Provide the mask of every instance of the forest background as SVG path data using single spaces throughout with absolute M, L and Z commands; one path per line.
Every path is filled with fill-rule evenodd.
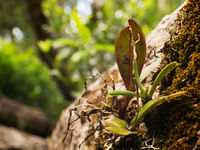
M 135 19 L 140 25 L 146 36 L 155 27 L 162 17 L 176 9 L 184 0 L 92 0 L 29 0 L 1 0 L 0 3 L 0 92 L 12 99 L 33 107 L 39 108 L 46 114 L 56 122 L 62 109 L 70 104 L 80 93 L 84 88 L 84 82 L 88 77 L 98 73 L 102 73 L 107 69 L 115 62 L 114 55 L 114 47 L 115 39 L 120 30 L 127 25 L 127 20 L 131 18 Z M 87 81 L 92 83 L 92 80 Z

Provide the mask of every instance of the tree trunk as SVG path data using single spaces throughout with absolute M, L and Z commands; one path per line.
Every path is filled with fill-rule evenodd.
M 122 141 L 118 141 L 117 145 L 112 138 L 110 141 L 114 149 L 137 149 L 155 147 L 153 148 L 168 149 L 191 149 L 195 150 L 199 148 L 200 140 L 199 134 L 200 128 L 199 118 L 200 114 L 200 63 L 200 53 L 199 51 L 200 47 L 199 43 L 200 39 L 199 33 L 200 23 L 199 25 L 200 12 L 199 8 L 200 4 L 200 0 L 188 0 L 175 11 L 172 14 L 165 16 L 155 29 L 151 33 L 147 38 L 147 58 L 145 64 L 146 67 L 154 61 L 157 61 L 159 65 L 147 78 L 144 82 L 144 86 L 152 84 L 152 81 L 158 73 L 165 65 L 171 61 L 177 61 L 179 64 L 175 72 L 171 73 L 167 78 L 163 80 L 159 87 L 154 94 L 153 98 L 157 97 L 164 92 L 166 94 L 170 94 L 184 90 L 190 93 L 176 99 L 180 101 L 173 101 L 169 103 L 164 103 L 149 114 L 143 120 L 145 124 L 146 128 L 145 134 L 141 134 L 144 136 L 124 136 Z M 102 143 L 103 139 L 105 141 L 107 137 L 99 137 L 100 133 L 95 134 L 94 130 L 101 120 L 99 120 L 100 114 L 99 115 L 100 110 L 90 116 L 90 120 L 82 116 L 88 112 L 91 112 L 91 103 L 96 106 L 101 106 L 100 102 L 102 102 L 105 98 L 105 91 L 102 89 L 106 88 L 105 81 L 107 81 L 108 90 L 112 89 L 111 86 L 113 77 L 115 84 L 115 89 L 121 89 L 123 84 L 116 65 L 102 75 L 96 82 L 91 85 L 85 93 L 65 110 L 62 113 L 61 118 L 53 132 L 49 146 L 51 150 L 59 149 L 60 150 L 78 150 L 80 145 L 82 150 L 91 149 L 104 149 L 101 147 L 106 146 Z M 69 111 L 73 109 L 76 111 Z M 76 120 L 79 116 L 80 119 Z M 147 143 L 148 140 L 151 144 Z
M 0 150 L 48 150 L 48 148 L 46 140 L 40 137 L 39 137 L 22 132 L 17 130 L 13 128 L 10 128 L 0 125 Z
M 5 96 L 1 94 L 0 95 L 0 123 L 5 125 L 8 126 L 12 126 L 20 130 L 31 133 L 37 135 L 45 137 L 51 134 L 51 130 L 52 131 L 54 127 L 54 123 L 49 119 L 40 111 L 36 109 L 31 108 L 27 106 L 16 102 L 11 100 Z
M 44 29 L 45 26 L 48 26 L 48 22 L 46 17 L 44 15 L 41 6 L 42 0 L 25 0 L 25 1 L 27 4 L 28 13 L 30 17 L 30 22 L 33 28 L 33 32 L 34 31 L 37 38 L 36 43 L 41 40 L 46 40 L 51 38 L 51 33 Z M 48 53 L 43 52 L 36 44 L 37 49 L 40 57 L 43 62 L 47 64 L 50 69 L 54 69 L 55 55 L 56 57 L 57 51 L 53 48 L 52 47 Z M 71 91 L 75 88 L 71 85 L 66 85 L 61 79 L 56 76 L 53 76 L 53 78 L 66 100 L 70 101 L 73 100 L 73 96 L 71 95 Z M 59 70 L 62 75 L 62 76 L 67 78 L 67 74 L 65 69 L 61 68 L 59 68 Z

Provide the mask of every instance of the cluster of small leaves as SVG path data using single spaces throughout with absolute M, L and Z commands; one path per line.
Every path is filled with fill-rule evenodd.
M 155 79 L 152 85 L 150 91 L 148 85 L 146 89 L 143 88 L 140 78 L 140 73 L 142 73 L 141 76 L 144 79 L 148 75 L 147 72 L 150 73 L 154 69 L 155 65 L 153 65 L 147 69 L 145 73 L 141 71 L 143 66 L 146 54 L 146 45 L 144 36 L 142 31 L 139 25 L 133 20 L 129 18 L 129 26 L 125 27 L 119 34 L 116 41 L 115 48 L 116 59 L 120 73 L 122 77 L 124 83 L 128 91 L 119 91 L 115 90 L 108 93 L 112 96 L 121 96 L 119 95 L 127 96 L 124 101 L 126 101 L 127 105 L 132 97 L 137 97 L 138 104 L 139 106 L 139 98 L 141 98 L 145 104 L 139 111 L 132 119 L 130 123 L 115 117 L 103 121 L 104 126 L 109 130 L 117 134 L 121 135 L 138 134 L 134 131 L 138 124 L 144 117 L 147 114 L 153 110 L 157 106 L 161 104 L 166 101 L 170 100 L 174 98 L 182 95 L 186 93 L 185 91 L 178 92 L 170 95 L 161 97 L 154 99 L 152 97 L 158 85 L 166 75 L 170 73 L 178 64 L 177 62 L 172 62 L 162 69 Z M 137 55 L 136 61 L 134 59 L 134 50 Z M 124 58 L 127 59 L 128 63 L 124 63 Z M 122 108 L 126 110 L 127 106 Z M 119 112 L 119 117 L 121 112 Z M 140 94 L 139 92 L 140 89 Z
M 137 132 L 132 131 L 145 116 L 147 114 L 153 110 L 156 107 L 166 101 L 168 101 L 174 98 L 185 94 L 186 93 L 185 91 L 181 91 L 167 96 L 163 96 L 155 99 L 149 100 L 140 110 L 137 115 L 134 116 L 129 124 L 125 121 L 117 118 L 115 117 L 111 117 L 113 118 L 103 121 L 103 122 L 106 127 L 106 129 L 110 130 L 115 133 L 121 135 L 137 134 Z M 158 84 L 166 74 L 167 74 L 172 70 L 174 69 L 177 64 L 176 62 L 171 62 L 173 63 L 168 64 L 158 75 L 155 80 L 150 90 L 148 92 L 148 88 L 139 94 L 138 96 L 144 100 L 148 100 L 153 94 Z M 109 94 L 112 96 L 118 96 L 123 95 L 127 96 L 136 97 L 137 95 L 137 93 L 130 91 L 122 91 L 114 90 L 109 92 Z M 137 71 L 135 70 L 135 75 L 138 87 L 141 89 L 143 88 L 140 81 L 137 76 Z M 137 68 L 136 62 L 135 64 L 134 62 L 135 69 Z M 131 127 L 131 131 L 127 129 Z

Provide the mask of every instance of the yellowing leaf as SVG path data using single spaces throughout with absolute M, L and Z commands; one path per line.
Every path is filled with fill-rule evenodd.
M 104 129 L 111 131 L 116 134 L 125 136 L 128 135 L 133 134 L 137 134 L 137 132 L 130 131 L 124 128 L 116 127 L 107 127 Z
M 51 41 L 50 40 L 47 40 L 43 41 L 39 41 L 38 44 L 39 47 L 43 52 L 48 53 L 50 51 L 51 47 Z
M 103 125 L 107 127 L 117 127 L 126 128 L 127 126 L 127 125 L 126 121 L 120 119 L 115 117 L 112 117 L 112 118 L 105 120 L 102 121 Z
M 94 44 L 94 49 L 98 51 L 105 51 L 110 52 L 114 52 L 114 46 L 110 44 L 108 45 L 100 44 L 96 44 L 95 46 Z

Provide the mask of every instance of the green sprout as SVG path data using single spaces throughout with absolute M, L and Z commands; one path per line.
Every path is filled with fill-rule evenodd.
M 135 129 L 140 121 L 149 113 L 159 105 L 164 102 L 169 101 L 186 93 L 186 91 L 182 91 L 166 96 L 159 97 L 154 99 L 152 97 L 158 85 L 166 75 L 170 73 L 178 64 L 177 62 L 172 62 L 163 68 L 157 76 L 154 81 L 149 91 L 149 86 L 147 86 L 145 90 L 140 81 L 144 80 L 153 69 L 159 65 L 158 61 L 153 62 L 152 64 L 143 69 L 143 67 L 146 55 L 146 44 L 145 37 L 140 27 L 134 19 L 128 19 L 129 25 L 121 31 L 116 39 L 115 46 L 115 56 L 116 60 L 122 79 L 127 90 L 126 91 L 114 90 L 107 93 L 112 96 L 124 96 L 123 102 L 119 101 L 118 117 L 121 118 L 113 117 L 109 119 L 102 121 L 106 129 L 111 131 L 116 134 L 121 135 L 138 134 Z M 129 124 L 125 121 L 125 117 L 122 115 L 126 110 L 129 102 L 132 97 L 137 97 L 137 104 L 139 108 L 139 98 L 141 98 L 144 105 L 139 111 L 132 119 Z M 137 55 L 136 60 L 134 55 L 134 51 Z
M 152 86 L 150 90 L 148 90 L 148 86 L 144 91 L 144 89 L 141 83 L 140 78 L 138 74 L 137 64 L 138 63 L 134 62 L 134 72 L 137 85 L 141 91 L 138 96 L 144 100 L 145 100 L 146 104 L 139 110 L 138 115 L 134 116 L 129 124 L 125 121 L 121 119 L 114 117 L 111 118 L 103 121 L 104 126 L 106 126 L 106 129 L 111 131 L 116 134 L 121 135 L 137 134 L 138 133 L 133 131 L 136 127 L 137 125 L 145 116 L 147 114 L 150 112 L 159 105 L 166 101 L 169 101 L 186 93 L 186 91 L 182 91 L 166 96 L 159 97 L 159 98 L 151 99 L 151 98 L 155 90 L 158 85 L 166 75 L 172 71 L 178 64 L 177 62 L 173 62 L 169 64 L 161 70 L 154 81 Z M 113 90 L 109 92 L 109 95 L 114 96 L 127 96 L 134 97 L 138 95 L 135 92 L 129 91 L 128 91 Z M 128 130 L 128 127 L 131 127 L 131 130 Z M 150 100 L 147 102 L 148 99 L 150 99 L 152 100 Z

